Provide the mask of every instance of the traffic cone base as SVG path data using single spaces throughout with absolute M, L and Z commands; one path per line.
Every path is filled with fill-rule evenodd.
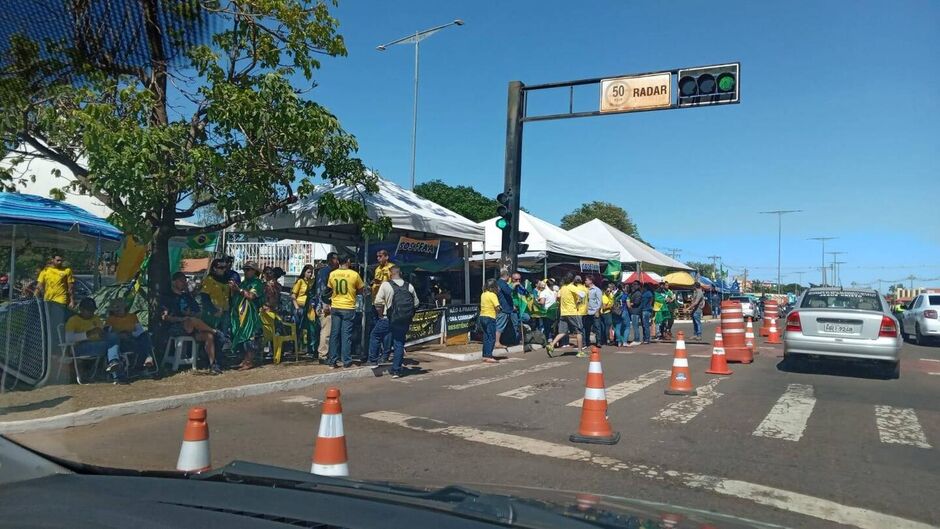
M 195 407 L 189 411 L 177 464 L 177 471 L 197 473 L 211 469 L 211 460 L 209 448 L 209 435 L 207 423 L 207 412 L 205 408 Z
M 684 332 L 680 330 L 677 335 L 675 355 L 674 357 L 669 385 L 664 392 L 667 395 L 698 395 L 691 382 L 691 375 L 685 348 Z
M 580 421 L 578 431 L 569 437 L 569 442 L 612 445 L 618 443 L 622 435 L 618 432 L 613 432 L 607 417 L 607 404 L 605 386 L 600 358 L 600 349 L 592 346 Z
M 340 392 L 337 388 L 327 388 L 326 399 L 323 404 L 320 424 L 314 450 L 311 473 L 326 476 L 349 476 L 346 442 L 344 432 L 341 404 L 339 400 Z
M 769 344 L 780 344 L 782 343 L 780 335 L 779 330 L 776 325 L 776 319 L 772 319 L 767 342 Z

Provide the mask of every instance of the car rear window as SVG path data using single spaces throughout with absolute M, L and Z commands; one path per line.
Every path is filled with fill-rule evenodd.
M 817 291 L 809 292 L 805 295 L 800 308 L 840 308 L 862 310 L 881 311 L 882 307 L 877 292 L 832 290 L 830 291 Z
M 940 305 L 940 295 L 931 295 L 929 296 L 928 297 L 929 305 Z

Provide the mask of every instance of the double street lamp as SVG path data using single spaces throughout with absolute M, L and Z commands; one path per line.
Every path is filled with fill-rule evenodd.
M 411 158 L 411 189 L 413 190 L 415 186 L 416 142 L 417 125 L 419 84 L 419 45 L 422 40 L 439 31 L 448 27 L 455 26 L 461 26 L 465 23 L 461 19 L 457 19 L 452 22 L 416 32 L 384 44 L 377 46 L 377 51 L 385 51 L 388 47 L 399 44 L 414 44 L 414 96 L 413 119 Z

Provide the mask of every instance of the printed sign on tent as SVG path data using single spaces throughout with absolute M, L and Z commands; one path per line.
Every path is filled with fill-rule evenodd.
M 600 273 L 600 261 L 594 261 L 580 260 L 580 266 L 581 272 L 587 272 Z
M 439 253 L 441 241 L 439 239 L 427 240 L 422 240 L 401 236 L 395 251 L 396 255 L 404 253 L 421 254 L 436 259 Z

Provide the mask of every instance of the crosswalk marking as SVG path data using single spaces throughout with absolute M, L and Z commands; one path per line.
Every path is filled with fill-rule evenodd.
M 754 436 L 781 439 L 792 441 L 800 441 L 816 402 L 813 386 L 804 384 L 789 384 L 786 391 L 777 401 L 771 410 L 753 433 Z
M 875 408 L 876 424 L 881 442 L 891 444 L 904 444 L 928 449 L 932 447 L 928 442 L 914 410 L 910 408 L 901 408 L 883 405 L 877 405 Z
M 567 379 L 553 378 L 540 383 L 520 387 L 498 394 L 500 396 L 518 399 L 524 399 L 543 391 L 557 387 Z
M 655 416 L 651 419 L 660 422 L 670 422 L 674 423 L 685 424 L 692 420 L 708 406 L 712 404 L 724 394 L 716 392 L 715 386 L 724 378 L 714 378 L 704 385 L 697 388 L 697 396 L 686 398 L 672 403 L 664 408 Z
M 462 390 L 508 379 L 561 366 L 567 365 L 571 362 L 565 361 L 554 361 L 539 364 L 529 367 L 490 377 L 484 377 L 471 380 L 462 384 L 448 385 L 443 387 L 454 390 Z
M 654 370 L 627 381 L 606 388 L 607 403 L 609 404 L 628 396 L 650 385 L 670 377 L 670 371 L 666 370 Z M 567 404 L 567 406 L 576 407 L 582 406 L 583 399 L 578 399 Z
M 511 357 L 501 360 L 497 363 L 493 364 L 489 363 L 478 363 L 452 368 L 432 371 L 427 373 L 407 376 L 397 379 L 392 379 L 396 382 L 404 384 L 408 384 L 446 375 L 455 374 L 496 367 L 508 363 L 522 361 L 522 358 Z
M 496 431 L 479 429 L 470 426 L 452 425 L 432 418 L 416 416 L 390 411 L 376 411 L 363 414 L 363 418 L 425 433 L 445 436 L 515 451 L 534 456 L 551 458 L 589 464 L 611 472 L 624 472 L 651 479 L 666 480 L 694 489 L 703 490 L 829 521 L 862 529 L 881 529 L 886 527 L 902 529 L 932 529 L 931 525 L 867 509 L 843 504 L 817 497 L 749 482 L 710 475 L 677 471 L 662 467 L 620 460 L 566 444 L 562 444 Z

